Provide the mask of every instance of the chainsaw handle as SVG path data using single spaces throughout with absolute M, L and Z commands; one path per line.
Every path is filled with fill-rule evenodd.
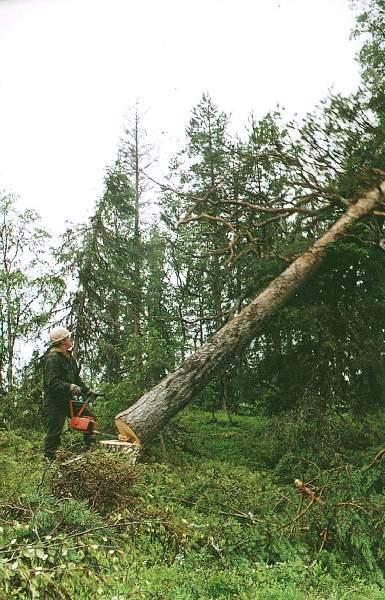
M 78 417 L 82 415 L 85 409 L 91 410 L 90 409 L 89 404 L 89 400 L 81 401 L 70 399 L 69 403 L 70 415 L 71 418 L 75 416 Z

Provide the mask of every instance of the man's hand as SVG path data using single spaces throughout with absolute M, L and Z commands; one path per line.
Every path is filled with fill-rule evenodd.
M 87 395 L 90 399 L 96 399 L 98 397 L 102 396 L 103 394 L 94 390 L 90 390 L 92 389 L 88 390 Z
M 71 384 L 70 386 L 70 390 L 73 396 L 80 396 L 82 393 L 82 389 L 78 386 L 74 384 Z

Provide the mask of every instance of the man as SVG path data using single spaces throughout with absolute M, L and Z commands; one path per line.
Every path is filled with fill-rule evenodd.
M 96 394 L 85 385 L 80 376 L 79 369 L 74 359 L 70 354 L 73 344 L 69 330 L 61 326 L 53 328 L 49 335 L 51 346 L 46 356 L 44 367 L 44 390 L 47 409 L 48 429 L 44 444 L 44 456 L 50 461 L 54 460 L 57 450 L 60 445 L 60 440 L 66 417 L 69 416 L 69 401 L 75 397 L 83 394 L 90 395 Z M 89 449 L 91 444 L 94 440 L 92 434 L 84 433 L 85 449 Z M 83 415 L 90 414 L 84 411 Z

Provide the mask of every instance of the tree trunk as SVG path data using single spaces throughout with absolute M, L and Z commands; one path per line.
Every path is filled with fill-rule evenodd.
M 339 239 L 350 226 L 373 210 L 385 192 L 385 180 L 378 190 L 372 190 L 350 207 L 314 245 L 298 258 L 243 310 L 214 334 L 211 339 L 183 362 L 181 366 L 171 373 L 156 386 L 146 393 L 131 407 L 117 415 L 116 419 L 128 424 L 142 442 L 152 438 L 178 412 L 183 409 L 232 356 L 244 349 L 259 333 L 268 319 L 287 301 L 321 264 L 326 252 L 327 245 Z
M 141 304 L 142 292 L 141 269 L 142 260 L 141 243 L 140 218 L 141 177 L 142 177 L 140 166 L 139 164 L 140 160 L 139 118 L 138 109 L 135 113 L 134 136 L 134 142 L 133 146 L 134 156 L 135 197 L 135 203 L 134 208 L 135 212 L 134 235 L 135 244 L 134 253 L 134 264 L 135 282 L 136 284 L 133 304 L 134 310 L 134 326 L 135 348 L 135 374 L 137 379 L 139 379 L 142 368 L 141 328 L 140 324 L 142 308 Z

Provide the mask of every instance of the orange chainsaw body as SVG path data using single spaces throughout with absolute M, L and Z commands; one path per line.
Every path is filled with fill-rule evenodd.
M 83 402 L 78 410 L 75 413 L 74 402 L 72 399 L 69 401 L 70 405 L 70 422 L 69 422 L 71 429 L 86 433 L 93 433 L 96 428 L 96 421 L 93 415 L 83 415 L 84 410 L 88 407 L 88 401 Z

